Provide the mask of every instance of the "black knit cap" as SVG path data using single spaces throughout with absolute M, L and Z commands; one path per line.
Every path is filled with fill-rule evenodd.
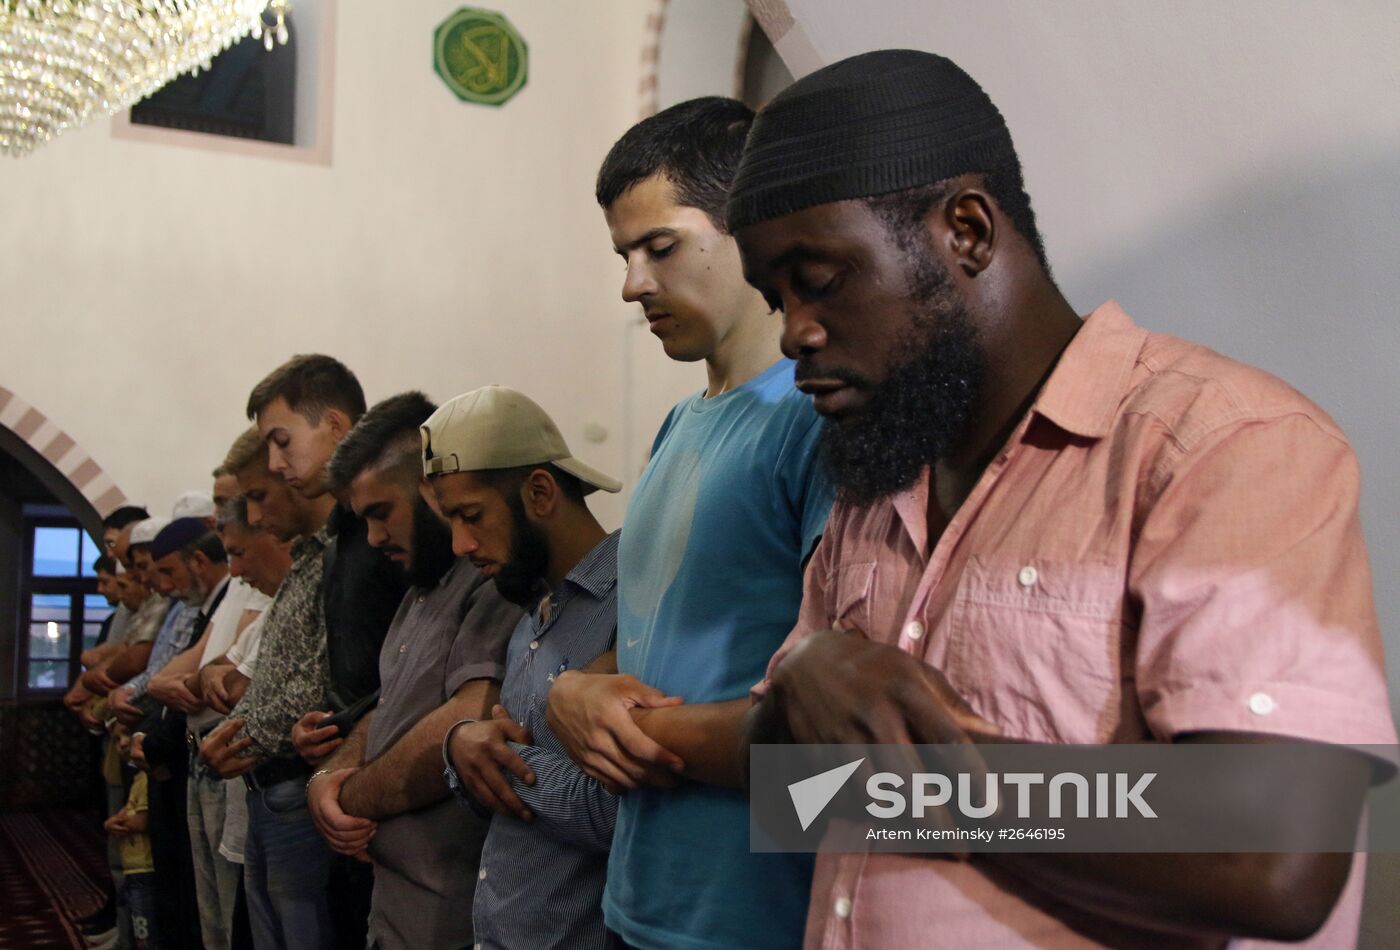
M 748 225 L 824 203 L 901 191 L 971 172 L 988 171 L 1014 158 L 1013 144 L 1003 117 L 976 81 L 948 58 L 916 50 L 881 50 L 847 58 L 808 75 L 776 96 L 758 115 L 753 123 L 726 207 L 727 228 L 731 232 Z

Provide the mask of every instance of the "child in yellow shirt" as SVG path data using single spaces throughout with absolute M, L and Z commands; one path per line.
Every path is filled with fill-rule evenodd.
M 150 841 L 147 831 L 148 788 L 146 772 L 137 772 L 129 790 L 126 805 L 107 819 L 103 828 L 119 840 L 123 877 L 123 894 L 129 910 L 133 934 L 137 950 L 160 950 L 155 931 L 154 910 L 154 869 Z

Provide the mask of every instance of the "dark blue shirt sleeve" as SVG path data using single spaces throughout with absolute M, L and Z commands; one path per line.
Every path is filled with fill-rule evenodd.
M 567 756 L 538 747 L 510 743 L 535 773 L 535 785 L 528 785 L 512 773 L 505 773 L 513 789 L 534 815 L 534 823 L 549 836 L 606 854 L 610 849 L 615 823 L 618 800 L 595 779 L 581 771 Z

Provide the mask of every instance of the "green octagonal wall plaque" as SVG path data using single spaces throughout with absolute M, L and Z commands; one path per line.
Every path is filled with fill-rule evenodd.
M 436 27 L 434 35 L 434 68 L 447 86 L 462 100 L 487 105 L 502 105 L 524 86 L 527 77 L 528 53 L 526 43 L 501 13 L 463 6 Z

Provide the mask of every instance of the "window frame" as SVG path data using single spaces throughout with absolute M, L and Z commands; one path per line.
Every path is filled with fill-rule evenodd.
M 96 577 L 83 576 L 83 538 L 87 533 L 77 518 L 67 515 L 24 513 L 21 518 L 23 537 L 23 558 L 21 564 L 19 591 L 19 623 L 16 656 L 16 694 L 21 699 L 40 699 L 61 696 L 76 682 L 80 672 L 80 659 L 84 646 L 84 632 L 87 596 L 97 594 Z M 29 678 L 32 662 L 61 662 L 60 658 L 43 658 L 31 659 L 30 650 L 33 598 L 35 594 L 69 596 L 69 642 L 68 673 L 65 685 L 58 687 L 30 687 Z M 80 532 L 76 569 L 75 576 L 35 576 L 34 571 L 35 540 L 37 528 L 71 528 Z M 100 539 L 93 538 L 94 545 L 99 552 L 103 551 Z

